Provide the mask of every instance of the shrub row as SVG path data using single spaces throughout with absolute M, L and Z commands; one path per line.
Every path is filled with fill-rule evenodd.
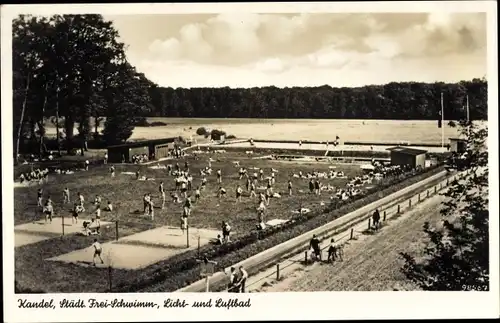
M 145 119 L 142 119 L 136 123 L 135 126 L 142 127 L 154 127 L 163 126 L 167 126 L 168 124 L 164 122 L 158 121 L 149 122 Z
M 217 261 L 221 269 L 236 263 L 327 223 L 341 216 L 393 193 L 412 184 L 420 181 L 439 172 L 443 169 L 442 164 L 419 172 L 416 171 L 389 179 L 368 191 L 366 195 L 347 202 L 340 201 L 329 205 L 323 210 L 296 217 L 279 227 L 270 227 L 260 233 L 253 231 L 232 242 L 221 246 L 206 245 L 199 250 L 202 255 Z M 115 292 L 135 292 L 160 286 L 163 292 L 173 291 L 186 286 L 200 279 L 196 260 L 197 249 L 180 254 L 151 266 L 141 273 L 135 281 L 118 283 Z

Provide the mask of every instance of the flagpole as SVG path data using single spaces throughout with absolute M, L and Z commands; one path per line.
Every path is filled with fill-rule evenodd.
M 444 109 L 443 96 L 443 92 L 441 92 L 441 120 L 442 138 L 442 148 L 444 148 Z
M 468 137 L 470 137 L 470 128 L 471 130 L 470 123 L 470 119 L 469 102 L 469 98 L 467 94 L 466 99 L 466 105 L 467 119 Z

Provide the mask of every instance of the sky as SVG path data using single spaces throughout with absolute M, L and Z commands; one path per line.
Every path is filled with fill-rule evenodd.
M 112 20 L 120 35 L 120 40 L 128 45 L 126 53 L 129 60 L 137 69 L 159 85 L 167 87 L 239 87 L 272 86 L 282 87 L 331 85 L 337 87 L 347 87 L 403 81 L 433 82 L 437 81 L 452 82 L 483 77 L 487 71 L 486 52 L 486 13 L 464 13 L 436 12 L 430 13 L 337 13 L 258 14 L 253 13 L 126 15 L 116 16 L 104 15 L 105 19 Z

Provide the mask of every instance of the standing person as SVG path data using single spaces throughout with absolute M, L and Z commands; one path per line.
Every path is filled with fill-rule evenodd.
M 115 167 L 112 165 L 109 170 L 111 175 L 111 177 L 115 177 Z
M 187 186 L 188 190 L 190 190 L 191 192 L 192 188 L 192 184 L 193 178 L 191 175 L 188 175 L 186 179 L 187 179 Z
M 69 203 L 70 203 L 70 193 L 68 188 L 66 186 L 63 191 L 64 204 Z
M 218 192 L 218 196 L 219 198 L 224 197 L 225 197 L 226 193 L 226 190 L 221 186 L 220 185 Z
M 160 196 L 163 192 L 164 194 L 164 184 L 162 180 L 159 185 L 159 190 Z
M 87 160 L 85 160 L 85 170 L 88 171 L 89 167 L 89 161 Z
M 74 203 L 71 213 L 72 213 L 72 224 L 77 224 L 78 222 L 78 218 L 79 214 L 78 209 L 78 204 L 76 203 Z
M 237 284 L 236 268 L 232 267 L 231 266 L 230 273 L 228 288 L 228 292 L 232 293 L 236 293 L 238 289 Z
M 112 212 L 113 210 L 113 206 L 110 200 L 109 202 L 108 200 L 107 204 L 107 208 L 106 206 L 105 211 L 107 211 Z
M 321 261 L 321 255 L 320 242 L 316 235 L 315 233 L 310 241 L 310 247 L 313 251 L 316 257 Z
M 247 177 L 246 182 L 246 190 L 249 191 L 251 183 L 252 183 L 249 177 L 248 179 Z
M 264 176 L 263 169 L 260 169 L 259 172 L 259 176 L 261 181 L 265 180 L 264 179 Z
M 230 242 L 230 238 L 231 226 L 227 223 L 229 222 L 222 222 L 222 229 L 223 239 L 224 243 L 226 243 Z
M 94 200 L 94 204 L 96 207 L 100 207 L 100 205 L 102 201 L 102 199 L 100 195 L 96 195 L 95 199 Z
M 292 196 L 292 190 L 293 186 L 291 180 L 289 180 L 288 183 L 288 191 L 290 196 Z
M 197 201 L 199 200 L 201 195 L 200 188 L 201 187 L 197 187 L 197 189 L 195 191 L 195 202 L 199 202 Z
M 37 195 L 37 206 L 42 207 L 43 207 L 42 200 L 43 194 L 43 190 L 41 187 L 39 190 L 38 188 Z
M 255 184 L 253 181 L 250 185 L 250 196 L 251 198 L 256 197 L 256 189 Z
M 100 223 L 101 213 L 100 205 L 99 204 L 96 206 L 95 215 L 95 220 L 98 227 L 100 227 Z
M 299 149 L 302 145 L 302 141 L 299 141 Z
M 376 209 L 373 214 L 372 217 L 373 223 L 375 230 L 378 230 L 380 222 L 380 214 L 378 209 Z
M 97 239 L 94 239 L 94 243 L 92 245 L 93 249 L 94 247 L 93 263 L 94 267 L 96 265 L 95 260 L 96 256 L 97 257 L 100 259 L 102 265 L 104 262 L 101 256 L 102 252 L 102 247 L 100 243 L 99 243 Z
M 184 168 L 187 173 L 189 170 L 189 165 L 188 161 L 185 161 L 185 165 Z
M 241 266 L 239 267 L 240 276 L 239 280 L 237 284 L 239 285 L 239 289 L 240 293 L 245 293 L 246 291 L 245 289 L 246 281 L 248 278 L 248 272 Z
M 189 197 L 185 200 L 184 207 L 184 213 L 187 217 L 191 215 L 191 210 L 192 204 L 191 197 Z
M 184 233 L 184 231 L 187 230 L 187 219 L 188 219 L 186 215 L 184 213 L 181 218 L 181 230 L 183 235 Z
M 149 202 L 148 194 L 144 194 L 143 199 L 143 212 L 146 216 L 147 215 Z
M 152 221 L 154 221 L 154 203 L 152 199 L 150 198 L 148 205 L 149 213 Z
M 328 249 L 328 257 L 327 261 L 331 261 L 332 262 L 336 260 L 337 256 L 337 248 L 335 244 L 335 241 L 332 237 L 329 248 Z
M 104 155 L 104 157 L 103 161 L 105 165 L 108 163 L 108 156 L 107 151 Z
M 187 198 L 187 185 L 185 181 L 182 181 L 181 184 L 181 192 L 184 198 Z
M 46 224 L 48 219 L 49 220 L 51 224 L 52 222 L 54 210 L 51 202 L 49 201 L 48 200 L 45 204 L 44 209 L 45 218 L 45 222 Z
M 220 169 L 218 169 L 216 175 L 217 173 L 217 183 L 221 184 L 222 182 L 222 174 Z
M 84 209 L 84 202 L 85 200 L 83 196 L 79 191 L 78 193 L 78 198 L 79 204 L 82 209 L 83 211 Z
M 240 186 L 238 184 L 236 191 L 236 197 L 237 201 L 241 202 L 242 190 Z
M 311 194 L 313 193 L 315 188 L 315 184 L 313 179 L 310 179 L 309 184 L 309 189 Z

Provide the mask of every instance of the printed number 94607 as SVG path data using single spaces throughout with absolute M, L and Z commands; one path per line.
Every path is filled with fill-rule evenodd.
M 477 286 L 473 285 L 462 285 L 462 290 L 467 291 L 488 291 L 488 286 L 486 285 Z

